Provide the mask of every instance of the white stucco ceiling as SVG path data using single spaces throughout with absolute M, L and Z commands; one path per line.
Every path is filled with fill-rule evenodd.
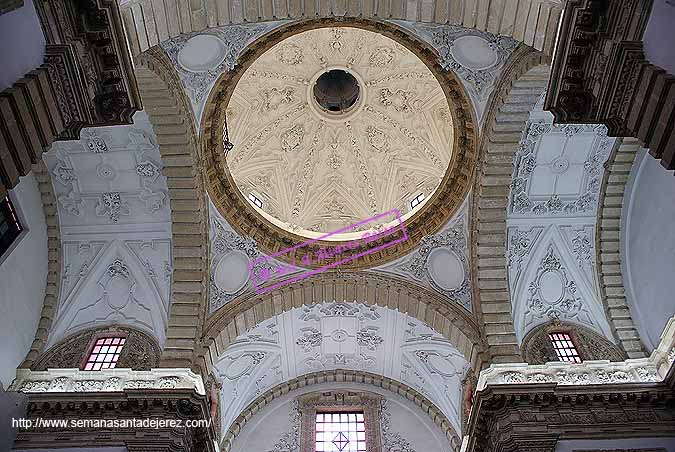
M 150 333 L 162 344 L 164 340 L 169 303 L 172 269 L 170 212 L 166 178 L 161 175 L 162 164 L 155 136 L 146 114 L 141 111 L 134 116 L 134 125 L 83 129 L 80 140 L 55 142 L 43 158 L 50 172 L 57 202 L 61 236 L 63 265 L 58 307 L 49 338 L 49 345 L 76 331 L 89 327 L 115 323 L 133 326 Z
M 534 327 L 555 318 L 589 327 L 613 340 L 600 297 L 595 259 L 595 224 L 599 191 L 604 171 L 603 165 L 612 150 L 616 139 L 606 137 L 606 127 L 597 125 L 553 125 L 553 116 L 541 110 L 541 100 L 531 114 L 514 161 L 514 170 L 508 207 L 507 229 L 507 255 L 508 281 L 517 338 L 521 340 Z
M 247 404 L 271 387 L 304 374 L 329 369 L 347 369 L 362 370 L 385 376 L 409 385 L 427 397 L 447 416 L 456 432 L 460 432 L 461 384 L 469 365 L 459 351 L 446 339 L 416 319 L 388 308 L 333 301 L 294 309 L 265 321 L 237 338 L 216 361 L 215 370 L 221 383 L 221 424 L 224 432 Z
M 237 84 L 227 107 L 229 137 L 235 148 L 226 155 L 227 166 L 244 197 L 253 192 L 262 202 L 262 210 L 272 222 L 295 233 L 311 237 L 316 233 L 329 232 L 395 208 L 405 216 L 410 211 L 409 202 L 421 192 L 429 200 L 446 172 L 452 155 L 452 122 L 446 98 L 438 81 L 422 61 L 404 46 L 378 33 L 349 27 L 309 30 L 289 37 L 263 53 L 247 70 Z M 316 79 L 331 69 L 345 70 L 358 81 L 361 97 L 351 109 L 340 114 L 329 113 L 322 110 L 314 99 L 313 90 Z

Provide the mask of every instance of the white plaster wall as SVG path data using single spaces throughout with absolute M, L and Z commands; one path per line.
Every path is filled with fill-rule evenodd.
M 15 369 L 24 359 L 35 336 L 45 294 L 48 256 L 46 224 L 39 189 L 32 173 L 20 179 L 20 183 L 12 191 L 12 199 L 16 208 L 20 211 L 23 226 L 28 229 L 28 233 L 19 237 L 18 245 L 13 249 L 0 265 L 0 380 L 6 389 L 15 377 Z
M 23 75 L 41 65 L 44 59 L 45 39 L 32 0 L 24 0 L 24 6 L 20 8 L 0 16 L 0 91 L 10 87 L 16 80 L 20 79 Z
M 410 443 L 414 452 L 451 452 L 451 446 L 441 431 L 419 407 L 411 402 L 395 394 L 383 389 L 368 385 L 340 383 L 326 383 L 318 385 L 314 385 L 293 391 L 273 401 L 250 419 L 236 438 L 230 452 L 272 451 L 284 434 L 292 431 L 290 414 L 293 400 L 304 394 L 323 391 L 338 390 L 352 390 L 368 392 L 379 394 L 386 398 L 391 415 L 390 434 L 398 433 Z
M 662 448 L 669 452 L 675 452 L 675 438 L 633 438 L 629 439 L 590 440 L 569 440 L 559 441 L 556 445 L 555 452 L 572 452 L 580 450 L 637 450 L 651 448 Z
M 675 41 L 675 27 L 672 26 L 675 22 L 675 3 L 671 0 L 670 4 L 665 0 L 654 0 L 648 24 L 643 36 L 643 42 L 645 54 L 648 60 L 652 63 L 666 70 L 671 74 L 675 75 L 675 46 L 672 45 Z
M 657 160 L 648 155 L 645 150 L 640 150 L 634 163 L 626 189 L 622 214 L 621 238 L 623 279 L 627 297 L 633 319 L 646 347 L 651 351 L 658 343 L 662 332 L 668 319 L 675 314 L 675 241 L 675 178 L 672 171 L 666 171 Z

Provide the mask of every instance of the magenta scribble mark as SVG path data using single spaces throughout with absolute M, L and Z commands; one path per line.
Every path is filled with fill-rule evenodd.
M 315 239 L 311 239 L 302 243 L 278 252 L 269 256 L 263 256 L 250 261 L 248 265 L 249 275 L 257 293 L 261 294 L 275 289 L 283 285 L 289 284 L 358 258 L 375 252 L 401 242 L 408 238 L 400 213 L 396 208 L 389 211 L 325 234 Z M 369 243 L 392 234 L 400 228 L 402 232 L 402 237 L 340 260 L 315 269 L 311 269 L 287 279 L 262 288 L 261 283 L 268 281 L 272 273 L 268 268 L 261 266 L 256 274 L 255 267 L 259 264 L 295 250 L 299 248 L 307 246 L 331 236 L 342 232 L 351 230 L 364 224 L 392 214 L 398 220 L 398 224 L 376 233 L 364 232 L 360 238 L 328 246 L 317 251 L 317 261 L 331 257 L 344 251 L 357 249 L 360 245 L 359 241 Z M 294 265 L 282 263 L 274 273 L 277 277 L 282 276 L 300 268 Z M 301 257 L 301 263 L 309 266 L 312 261 L 311 252 Z M 326 252 L 332 248 L 335 253 Z

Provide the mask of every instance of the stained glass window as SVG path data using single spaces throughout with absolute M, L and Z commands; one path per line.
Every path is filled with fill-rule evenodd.
M 23 229 L 19 221 L 18 216 L 8 196 L 0 200 L 0 256 L 2 256 L 10 247 L 14 241 L 20 234 Z
M 569 334 L 558 332 L 556 333 L 550 333 L 549 337 L 553 346 L 559 361 L 575 363 L 581 363 L 582 360 Z
M 316 414 L 316 452 L 365 452 L 366 448 L 365 425 L 363 412 L 324 412 Z
M 84 366 L 83 370 L 98 370 L 115 368 L 121 352 L 126 340 L 124 337 L 100 337 L 95 339 L 87 360 Z

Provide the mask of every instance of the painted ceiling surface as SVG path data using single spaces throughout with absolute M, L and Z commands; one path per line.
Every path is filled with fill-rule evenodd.
M 312 237 L 396 208 L 404 215 L 410 211 L 409 202 L 422 192 L 427 200 L 438 186 L 449 165 L 452 153 L 452 124 L 447 101 L 439 84 L 428 68 L 413 53 L 394 41 L 377 33 L 353 28 L 322 28 L 297 34 L 275 45 L 254 62 L 237 84 L 227 109 L 230 139 L 236 146 L 227 156 L 227 165 L 245 198 L 252 193 L 263 202 L 262 210 L 271 221 L 293 232 Z M 328 114 L 319 108 L 312 93 L 314 81 L 325 72 L 334 68 L 344 69 L 355 77 L 360 85 L 360 98 L 352 108 L 341 116 Z
M 81 329 L 108 324 L 124 324 L 136 327 L 154 336 L 160 344 L 164 342 L 170 295 L 172 269 L 170 208 L 166 178 L 161 174 L 162 166 L 158 143 L 146 113 L 140 112 L 134 116 L 134 125 L 82 129 L 80 140 L 55 142 L 43 158 L 50 172 L 58 207 L 63 261 L 58 308 L 49 339 L 49 345 Z
M 307 373 L 335 369 L 355 369 L 382 375 L 406 383 L 427 397 L 447 416 L 456 432 L 460 431 L 461 382 L 468 369 L 468 363 L 452 344 L 429 327 L 405 314 L 384 307 L 368 306 L 359 303 L 327 302 L 291 310 L 267 320 L 236 339 L 219 358 L 215 365 L 216 372 L 221 382 L 221 411 L 222 427 L 225 431 L 243 408 L 269 388 Z

